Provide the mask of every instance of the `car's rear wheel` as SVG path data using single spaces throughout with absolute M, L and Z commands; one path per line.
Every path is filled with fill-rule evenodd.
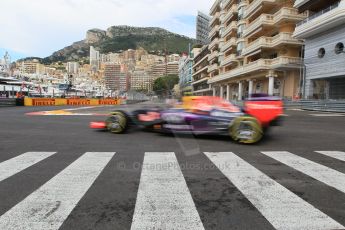
M 229 132 L 232 139 L 240 143 L 247 144 L 253 144 L 258 142 L 262 139 L 263 135 L 263 130 L 260 124 L 257 120 L 256 118 L 249 116 L 242 116 L 235 118 L 235 119 L 232 123 L 229 129 Z
M 123 133 L 127 130 L 128 126 L 128 120 L 126 115 L 122 112 L 115 112 L 111 113 L 111 116 L 106 119 L 106 126 L 109 131 L 116 134 L 120 134 Z

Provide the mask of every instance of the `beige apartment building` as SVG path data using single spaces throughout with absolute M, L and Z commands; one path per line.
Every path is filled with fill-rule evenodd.
M 194 57 L 193 72 L 192 79 L 193 77 L 193 82 L 191 83 L 192 87 L 192 91 L 193 95 L 198 96 L 207 96 L 212 95 L 212 90 L 209 84 L 207 84 L 208 80 L 210 79 L 209 76 L 208 72 L 209 54 L 210 52 L 208 48 L 208 45 L 202 47 L 199 53 Z
M 289 99 L 296 97 L 300 92 L 300 83 L 302 68 L 301 56 L 302 52 L 302 41 L 292 37 L 296 24 L 307 17 L 307 13 L 300 13 L 293 6 L 295 1 L 291 0 L 216 0 L 210 11 L 212 18 L 210 22 L 211 30 L 209 36 L 211 40 L 209 47 L 210 52 L 208 72 L 210 75 L 208 82 L 211 86 L 213 91 L 213 95 L 220 96 L 229 100 L 241 100 L 249 96 L 254 93 L 267 93 L 270 95 L 280 96 Z

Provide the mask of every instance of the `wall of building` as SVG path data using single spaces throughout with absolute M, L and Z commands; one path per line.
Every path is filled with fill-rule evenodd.
M 306 78 L 308 80 L 315 79 L 326 78 L 345 75 L 345 53 L 337 54 L 335 52 L 335 47 L 337 43 L 341 42 L 345 45 L 345 26 L 340 26 L 321 34 L 317 35 L 313 37 L 307 39 L 305 43 L 305 63 L 307 67 Z M 326 52 L 323 58 L 318 58 L 318 52 L 320 48 L 324 48 Z

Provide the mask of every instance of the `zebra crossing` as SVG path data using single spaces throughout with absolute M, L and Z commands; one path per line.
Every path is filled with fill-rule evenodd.
M 186 182 L 184 173 L 174 152 L 145 152 L 143 160 L 131 226 L 131 230 L 152 229 L 208 229 L 200 215 L 192 194 Z M 236 188 L 275 229 L 345 229 L 344 222 L 340 223 L 329 214 L 319 209 L 267 175 L 252 164 L 243 159 L 240 154 L 230 152 L 203 152 L 204 155 Z M 35 229 L 54 230 L 59 229 L 69 217 L 75 208 L 105 169 L 112 159 L 116 160 L 117 152 L 87 152 L 68 165 L 40 187 L 0 216 L 0 229 Z M 345 174 L 336 170 L 287 151 L 264 151 L 257 154 L 273 160 L 339 191 L 345 196 Z M 0 183 L 31 167 L 36 167 L 38 163 L 58 153 L 54 152 L 28 152 L 0 163 Z M 337 151 L 314 151 L 320 156 L 335 160 L 341 163 L 345 162 L 345 152 Z

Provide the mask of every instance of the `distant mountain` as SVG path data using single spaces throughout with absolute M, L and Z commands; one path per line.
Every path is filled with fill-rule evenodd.
M 89 55 L 89 46 L 93 46 L 102 53 L 117 52 L 129 49 L 135 49 L 141 47 L 151 53 L 160 54 L 164 53 L 165 48 L 170 53 L 180 53 L 188 51 L 188 46 L 196 43 L 195 39 L 190 38 L 167 31 L 167 30 L 155 27 L 141 27 L 119 26 L 112 26 L 106 30 L 94 29 L 87 31 L 86 35 L 86 39 L 75 43 L 60 50 L 55 52 L 50 56 L 42 59 L 42 62 L 47 64 L 52 62 L 61 61 L 79 61 L 88 57 Z

